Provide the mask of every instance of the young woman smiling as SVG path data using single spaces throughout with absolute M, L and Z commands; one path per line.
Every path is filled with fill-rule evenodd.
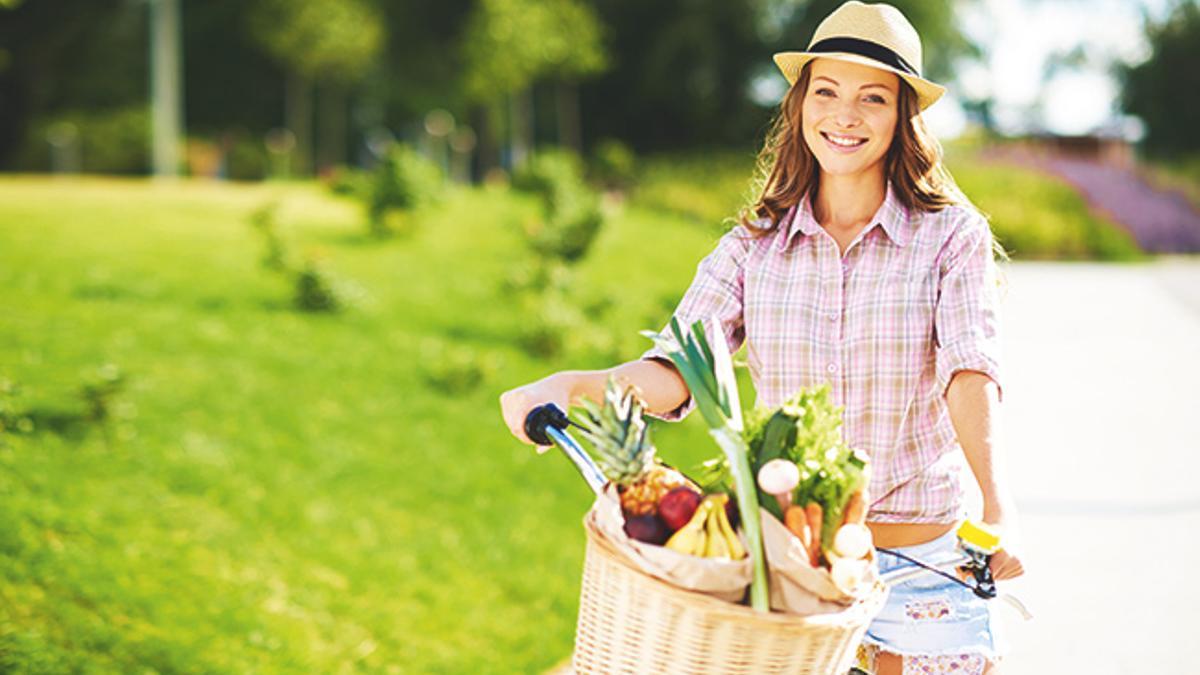
M 969 470 L 983 495 L 983 521 L 1001 528 L 1011 526 L 1016 514 L 997 470 L 1000 390 L 995 245 L 988 223 L 957 190 L 920 115 L 945 89 L 920 76 L 921 48 L 917 33 L 899 11 L 888 5 L 847 2 L 821 23 L 806 51 L 778 53 L 774 59 L 791 84 L 759 157 L 762 194 L 698 267 L 697 275 L 674 314 L 684 326 L 703 319 L 710 340 L 725 338 L 732 352 L 744 345 L 759 404 L 774 408 L 799 389 L 827 382 L 844 413 L 845 441 L 872 457 L 868 522 L 877 546 L 898 549 L 918 559 L 931 559 L 955 547 L 955 526 L 965 515 L 965 481 Z M 886 607 L 867 630 L 860 667 L 873 673 L 996 673 L 1000 653 L 988 604 L 956 585 L 929 577 L 892 588 Z M 599 401 L 608 376 L 639 386 L 651 414 L 673 421 L 687 414 L 693 405 L 683 381 L 660 350 L 652 348 L 638 360 L 604 371 L 563 371 L 501 395 L 502 412 L 511 432 L 526 443 L 522 422 L 532 406 L 552 401 L 564 408 L 584 396 Z M 1007 579 L 1024 573 L 1018 557 L 1002 551 L 991 560 L 996 579 Z M 909 565 L 881 554 L 883 571 Z

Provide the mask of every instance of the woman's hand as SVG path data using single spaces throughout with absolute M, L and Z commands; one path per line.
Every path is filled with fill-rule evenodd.
M 1004 549 L 1001 549 L 992 555 L 989 566 L 993 576 L 997 581 L 1018 577 L 1024 574 L 1024 568 L 1018 556 Z
M 524 430 L 525 419 L 533 408 L 546 403 L 553 403 L 566 412 L 573 394 L 572 376 L 567 373 L 556 373 L 538 381 L 504 392 L 499 399 L 503 418 L 511 433 L 521 442 L 533 445 L 533 441 L 529 439 Z M 545 447 L 539 447 L 539 452 L 545 451 Z

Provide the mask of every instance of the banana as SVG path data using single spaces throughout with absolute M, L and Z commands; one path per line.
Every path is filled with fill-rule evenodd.
M 718 518 L 723 512 L 723 508 L 719 502 L 715 500 L 713 506 L 709 509 L 709 513 L 705 527 L 708 541 L 704 557 L 713 558 L 730 558 L 731 554 L 724 536 L 720 529 Z
M 705 543 L 705 524 L 712 506 L 706 501 L 702 501 L 690 520 L 669 538 L 665 546 L 680 553 L 691 555 L 703 555 Z
M 728 519 L 723 504 L 721 508 L 714 509 L 716 512 L 715 516 L 718 522 L 719 529 L 727 544 L 731 559 L 738 560 L 743 558 L 748 554 L 734 531 Z

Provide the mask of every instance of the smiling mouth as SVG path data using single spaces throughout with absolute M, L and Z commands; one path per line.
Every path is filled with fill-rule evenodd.
M 840 147 L 851 148 L 857 147 L 866 143 L 868 139 L 846 136 L 836 135 L 825 132 L 821 132 L 821 136 L 831 143 Z

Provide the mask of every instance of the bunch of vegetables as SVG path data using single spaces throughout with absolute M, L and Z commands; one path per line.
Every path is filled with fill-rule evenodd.
M 864 525 L 866 505 L 863 492 L 868 481 L 866 456 L 846 446 L 841 433 L 841 408 L 832 404 L 830 386 L 826 385 L 801 390 L 777 409 L 757 409 L 749 417 L 743 435 L 748 451 L 751 469 L 758 478 L 757 490 L 760 503 L 799 537 L 810 552 L 813 565 L 827 564 L 839 533 L 846 524 L 854 524 L 853 534 L 842 535 L 843 547 L 857 559 L 866 553 L 858 543 L 866 538 L 868 549 L 871 541 Z M 722 460 L 710 463 L 706 483 L 712 485 L 727 482 L 729 475 L 728 464 Z

